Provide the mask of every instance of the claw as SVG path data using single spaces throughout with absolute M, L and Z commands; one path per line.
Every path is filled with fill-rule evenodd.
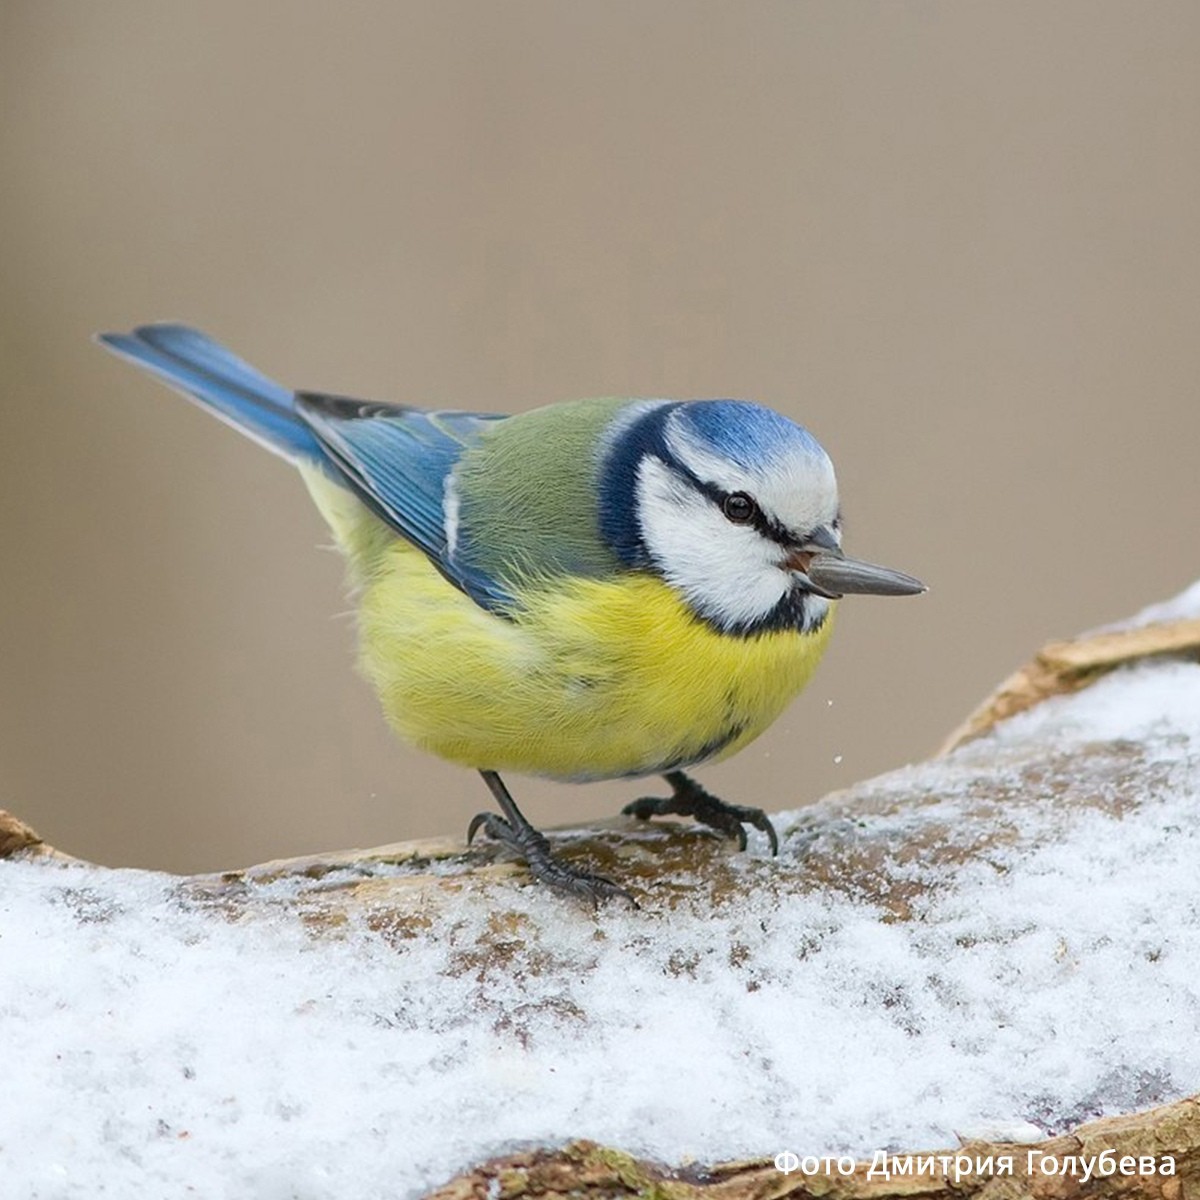
M 472 843 L 479 829 L 487 827 L 493 823 L 500 823 L 504 820 L 489 812 L 482 812 L 475 815 L 469 824 L 466 836 L 466 842 L 469 847 Z
M 729 838 L 737 841 L 739 849 L 744 851 L 748 845 L 745 825 L 749 824 L 765 833 L 770 845 L 772 856 L 777 856 L 779 847 L 778 835 L 763 809 L 729 804 L 714 796 L 681 771 L 672 771 L 663 776 L 672 787 L 672 795 L 666 798 L 642 797 L 626 805 L 621 812 L 644 820 L 654 816 L 671 814 L 691 817 Z
M 607 878 L 567 865 L 553 855 L 548 840 L 531 825 L 515 805 L 499 777 L 493 772 L 481 772 L 506 813 L 505 818 L 490 812 L 477 813 L 468 826 L 467 840 L 468 846 L 481 828 L 489 837 L 511 850 L 526 862 L 535 880 L 557 891 L 591 903 L 596 909 L 602 900 L 620 898 L 636 909 L 641 908 L 631 894 Z

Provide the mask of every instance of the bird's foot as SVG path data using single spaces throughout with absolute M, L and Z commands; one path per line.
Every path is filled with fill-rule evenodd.
M 653 816 L 672 814 L 691 817 L 727 837 L 736 840 L 740 849 L 745 851 L 747 844 L 746 825 L 751 825 L 767 835 L 773 857 L 778 854 L 778 837 L 772 824 L 763 809 L 729 804 L 714 796 L 681 771 L 672 771 L 663 776 L 672 789 L 671 797 L 643 797 L 624 806 L 623 813 L 645 820 Z
M 482 812 L 475 816 L 468 827 L 467 840 L 469 845 L 480 828 L 493 839 L 520 856 L 527 864 L 535 880 L 557 891 L 589 903 L 596 908 L 602 900 L 617 898 L 625 900 L 634 908 L 640 907 L 630 893 L 607 878 L 565 864 L 553 855 L 547 839 L 526 821 L 515 823 L 494 813 Z

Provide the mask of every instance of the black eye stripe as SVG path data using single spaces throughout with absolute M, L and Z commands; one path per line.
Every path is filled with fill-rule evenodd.
M 802 544 L 802 540 L 798 538 L 776 519 L 767 516 L 748 493 L 730 493 L 714 484 L 702 480 L 680 460 L 667 451 L 654 456 L 685 479 L 698 491 L 719 507 L 724 515 L 726 501 L 734 494 L 744 495 L 753 505 L 753 516 L 742 524 L 752 527 L 763 536 L 787 548 L 794 548 Z
M 719 507 L 724 515 L 733 523 L 752 527 L 763 536 L 785 547 L 791 548 L 800 544 L 799 540 L 784 526 L 777 520 L 768 516 L 748 493 L 740 492 L 727 493 L 714 485 L 701 482 L 693 476 L 692 480 L 695 486 Z M 730 516 L 726 506 L 736 496 L 744 497 L 752 507 L 752 511 L 748 518 L 740 520 Z

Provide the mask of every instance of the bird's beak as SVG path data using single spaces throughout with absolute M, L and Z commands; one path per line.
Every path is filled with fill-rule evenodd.
M 926 586 L 914 577 L 893 569 L 845 557 L 839 548 L 822 546 L 796 550 L 788 559 L 786 564 L 790 570 L 802 575 L 809 590 L 828 599 L 838 599 L 847 594 L 865 594 L 895 596 L 919 594 L 927 590 Z

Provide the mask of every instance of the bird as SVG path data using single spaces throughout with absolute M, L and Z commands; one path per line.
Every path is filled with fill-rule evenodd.
M 525 861 L 535 881 L 585 902 L 635 898 L 619 883 L 563 861 L 519 809 L 502 776 L 513 772 L 570 782 L 662 776 L 671 795 L 635 799 L 622 811 L 641 820 L 670 813 L 690 818 L 747 848 L 747 826 L 761 830 L 777 854 L 777 833 L 763 809 L 726 803 L 703 788 L 686 770 L 733 755 L 761 734 L 806 685 L 827 644 L 837 601 L 847 594 L 912 595 L 927 589 L 913 576 L 845 556 L 836 476 L 830 458 L 809 430 L 767 407 L 743 400 L 598 398 L 558 402 L 513 415 L 422 408 L 282 387 L 195 327 L 162 321 L 96 340 L 296 467 L 346 560 L 358 604 L 359 664 L 399 737 L 424 751 L 479 772 L 500 810 L 480 812 L 468 825 L 468 844 L 480 831 Z

